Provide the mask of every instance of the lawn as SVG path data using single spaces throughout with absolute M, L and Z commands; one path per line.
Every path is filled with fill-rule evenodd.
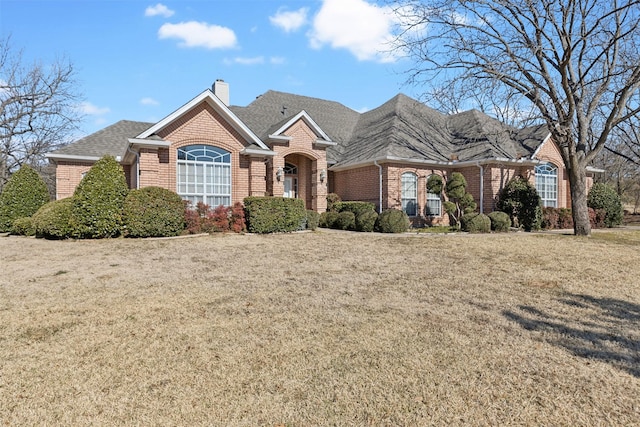
M 219 235 L 189 238 L 148 240 L 52 241 L 14 237 L 0 237 L 0 425 L 111 425 L 336 426 L 397 425 L 637 425 L 640 421 L 640 231 L 595 232 L 592 239 L 550 234 L 466 235 L 384 235 L 323 232 L 274 235 Z

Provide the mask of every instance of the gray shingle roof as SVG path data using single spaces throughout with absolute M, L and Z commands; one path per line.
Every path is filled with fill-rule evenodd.
M 120 156 L 124 156 L 129 145 L 128 139 L 135 137 L 153 125 L 152 123 L 122 120 L 103 129 L 85 137 L 71 144 L 52 152 L 52 154 L 61 155 L 83 156 L 92 157 L 101 157 L 105 155 Z
M 455 158 L 460 161 L 469 161 L 500 158 L 517 159 L 531 157 L 549 133 L 544 125 L 520 129 L 511 128 L 476 110 L 447 116 L 401 93 L 377 108 L 364 113 L 359 113 L 337 102 L 269 90 L 245 107 L 235 106 L 230 107 L 232 112 L 263 141 L 268 142 L 268 136 L 297 114 L 304 110 L 337 145 L 327 148 L 327 158 L 330 164 L 346 166 L 368 162 L 378 159 L 389 158 L 441 162 L 447 162 Z M 136 136 L 151 127 L 153 123 L 127 121 L 123 120 L 58 150 L 53 154 L 61 154 L 100 157 L 105 154 L 124 156 L 128 145 L 128 139 Z

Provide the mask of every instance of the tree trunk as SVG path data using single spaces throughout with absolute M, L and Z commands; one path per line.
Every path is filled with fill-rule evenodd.
M 567 172 L 569 176 L 572 208 L 572 214 L 574 225 L 574 234 L 578 236 L 590 236 L 591 232 L 591 226 L 588 212 L 587 199 L 587 190 L 586 183 L 587 179 L 586 174 L 586 168 L 582 166 L 580 166 L 573 168 L 567 168 Z

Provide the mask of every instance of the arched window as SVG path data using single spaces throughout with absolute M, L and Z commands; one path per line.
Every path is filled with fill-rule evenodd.
M 405 213 L 409 216 L 416 216 L 417 212 L 417 175 L 411 172 L 406 172 L 402 174 L 401 181 L 402 186 L 401 189 L 401 196 L 402 208 Z
M 558 170 L 556 166 L 550 163 L 535 166 L 535 187 L 542 200 L 543 206 L 548 207 L 557 207 L 558 179 Z
M 425 215 L 433 217 L 441 215 L 441 198 L 440 194 L 429 192 L 427 189 L 427 198 L 425 210 Z M 429 176 L 427 180 L 428 183 Z
M 284 180 L 284 192 L 283 196 L 289 198 L 298 198 L 298 179 L 297 175 L 298 173 L 297 166 L 293 164 L 286 162 L 283 170 L 285 175 Z
M 222 205 L 231 206 L 231 154 L 227 151 L 210 145 L 190 145 L 177 149 L 177 192 L 183 199 L 191 201 L 193 205 L 202 202 L 212 207 Z

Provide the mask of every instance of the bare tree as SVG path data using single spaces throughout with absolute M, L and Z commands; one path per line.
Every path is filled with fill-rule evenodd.
M 39 170 L 44 164 L 44 154 L 69 142 L 80 118 L 77 106 L 79 98 L 73 66 L 67 61 L 59 60 L 47 65 L 36 63 L 26 67 L 23 63 L 22 53 L 12 51 L 9 39 L 0 39 L 0 193 L 12 173 L 23 164 L 28 164 Z
M 471 97 L 482 91 L 485 97 L 495 100 L 518 100 L 533 107 L 539 119 L 546 123 L 553 139 L 559 145 L 569 178 L 575 235 L 587 235 L 591 232 L 587 207 L 586 168 L 603 149 L 615 129 L 639 113 L 640 61 L 640 0 L 539 0 L 399 0 L 394 2 L 400 26 L 397 49 L 412 59 L 415 65 L 409 71 L 411 83 L 428 86 L 439 81 L 462 90 L 461 95 Z

